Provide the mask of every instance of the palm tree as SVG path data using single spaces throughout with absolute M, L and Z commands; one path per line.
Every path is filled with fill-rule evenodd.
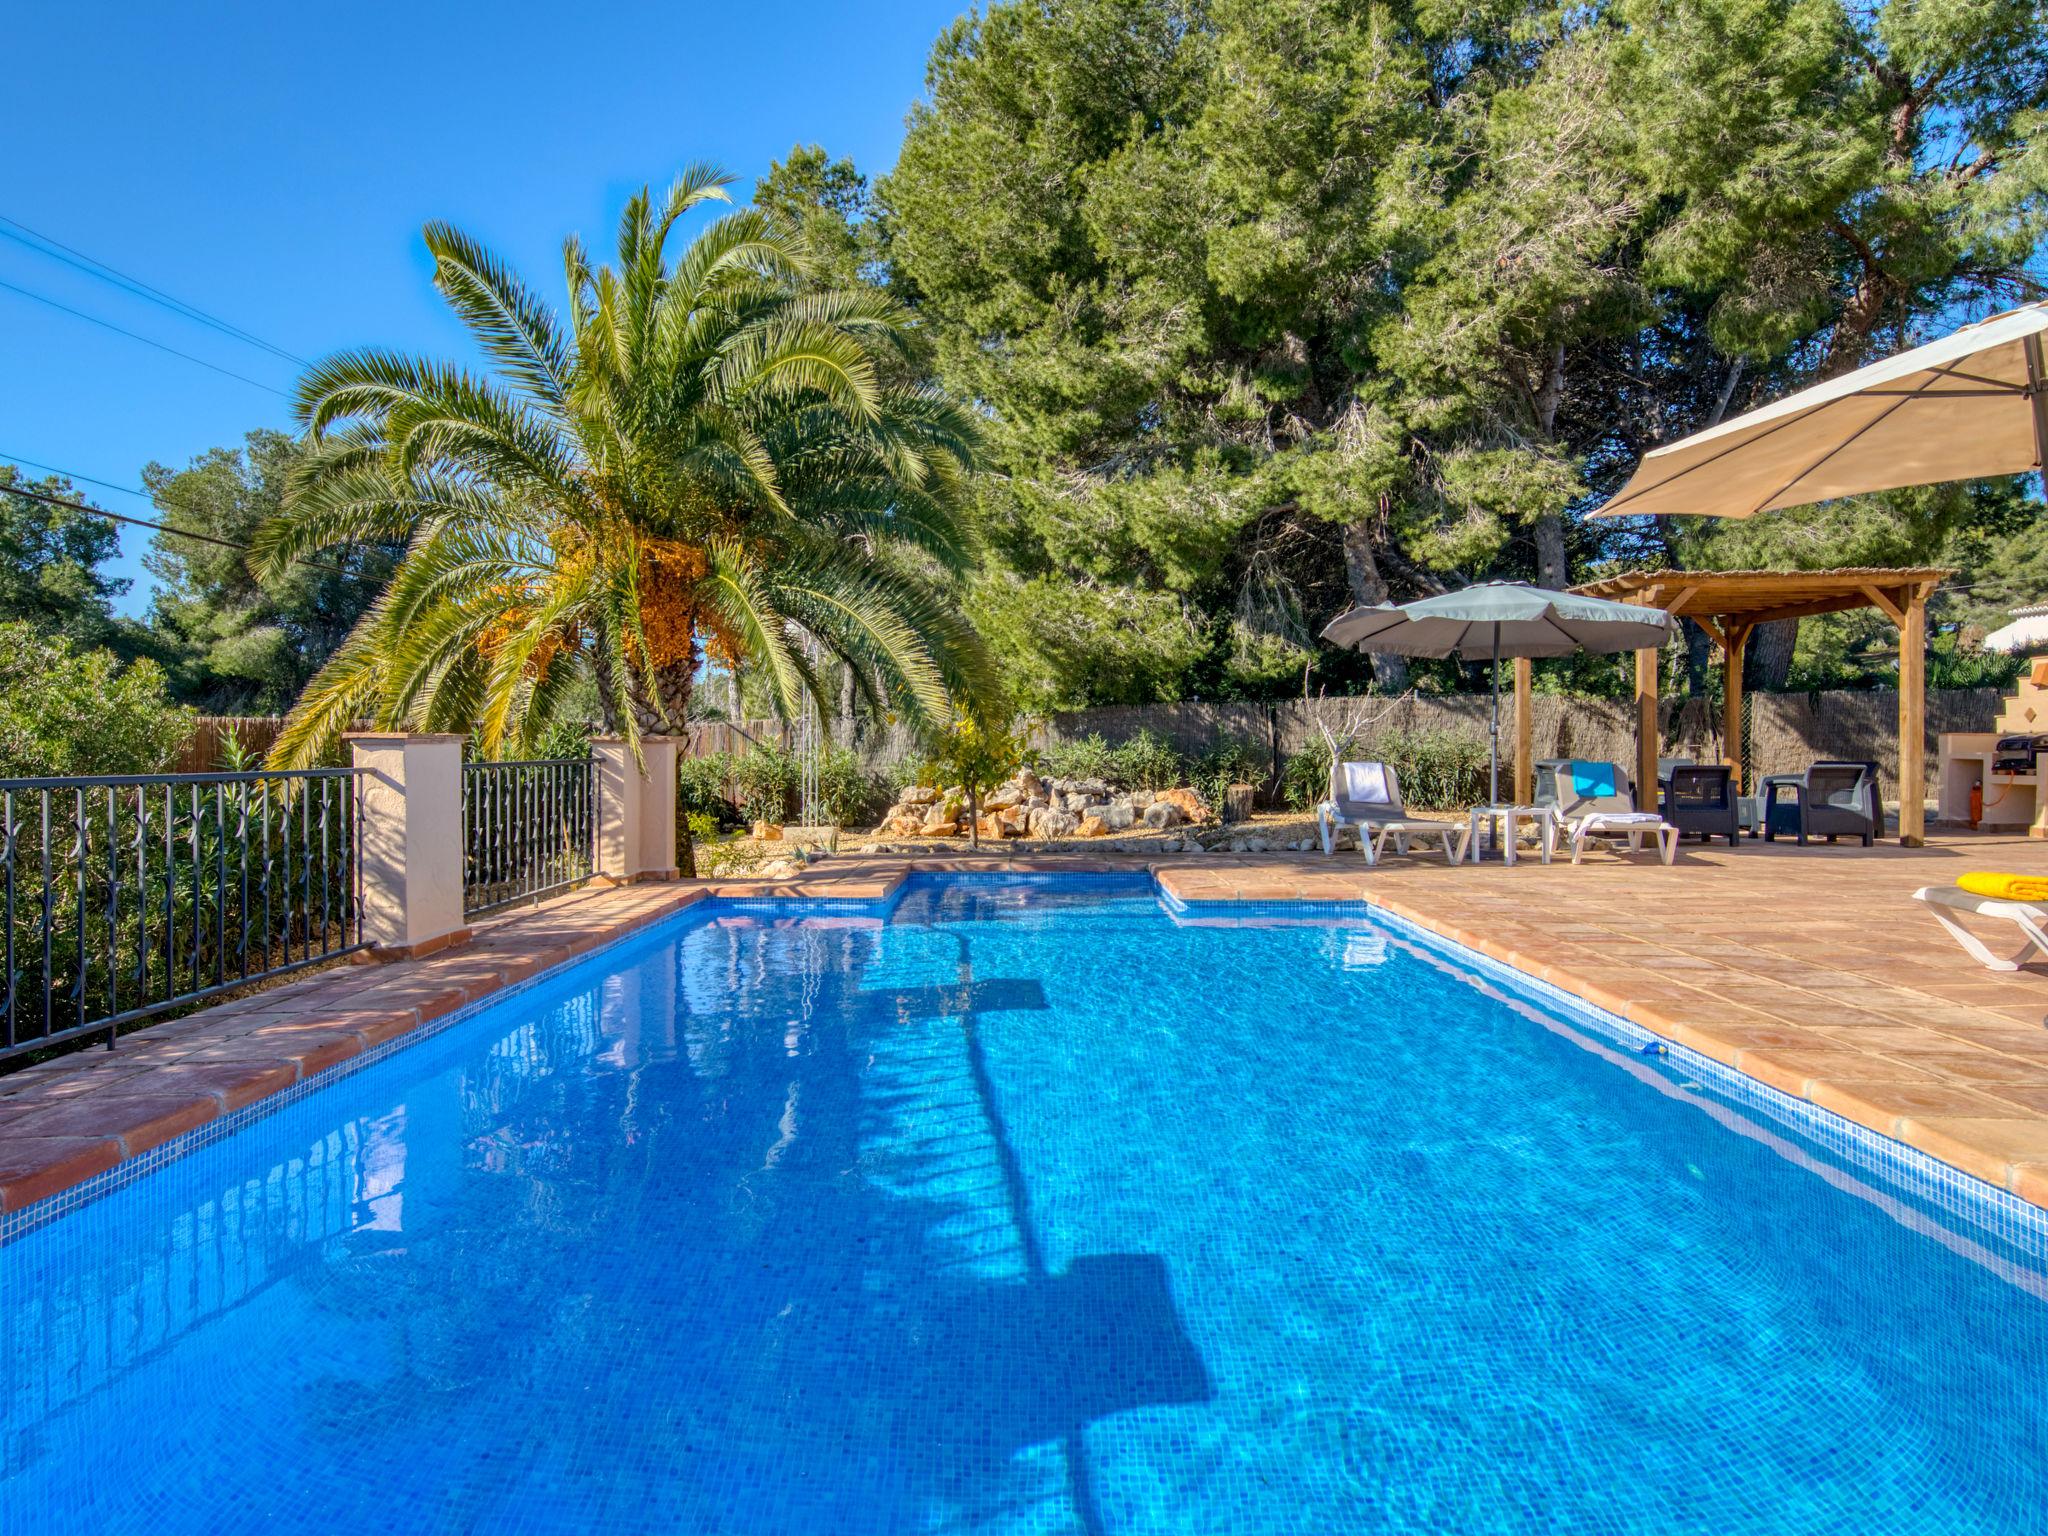
M 912 337 L 904 313 L 881 293 L 810 288 L 801 240 L 753 209 L 720 216 L 670 264 L 665 248 L 680 217 L 709 200 L 726 201 L 724 173 L 692 166 L 657 205 L 644 189 L 623 210 L 615 266 L 592 267 L 579 241 L 567 241 L 568 327 L 477 242 L 438 222 L 425 230 L 437 287 L 495 365 L 494 377 L 382 351 L 343 352 L 310 369 L 294 401 L 310 445 L 280 514 L 257 534 L 257 563 L 270 571 L 337 543 L 400 542 L 406 550 L 390 584 L 300 698 L 270 757 L 279 766 L 314 762 L 360 717 L 386 728 L 475 731 L 486 755 L 528 750 L 587 666 L 609 730 L 629 736 L 682 725 L 704 659 L 762 670 L 779 707 L 794 714 L 809 693 L 830 716 L 816 660 L 836 657 L 871 706 L 925 726 L 949 719 L 952 699 L 987 695 L 993 667 L 946 589 L 972 559 L 964 490 L 978 442 L 973 416 L 929 387 L 906 382 Z

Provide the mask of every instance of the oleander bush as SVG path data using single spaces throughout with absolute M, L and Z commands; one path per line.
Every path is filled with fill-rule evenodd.
M 732 760 L 730 779 L 741 812 L 748 823 L 766 821 L 781 824 L 791 820 L 801 779 L 801 764 L 796 756 L 771 742 L 762 742 Z

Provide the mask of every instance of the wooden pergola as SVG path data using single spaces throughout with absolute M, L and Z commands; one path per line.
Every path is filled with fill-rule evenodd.
M 1723 750 L 1740 775 L 1742 727 L 1742 671 L 1747 642 L 1757 625 L 1873 606 L 1899 628 L 1899 832 L 1902 845 L 1919 846 L 1924 840 L 1924 796 L 1903 788 L 1924 783 L 1926 599 L 1952 571 L 1936 568 L 1846 568 L 1823 571 L 1636 571 L 1575 587 L 1577 593 L 1664 610 L 1697 623 L 1721 649 L 1724 669 Z M 1660 736 L 1658 709 L 1660 651 L 1636 651 L 1637 764 L 1635 778 L 1641 794 L 1654 797 Z M 1533 792 L 1531 662 L 1521 658 L 1514 663 L 1516 799 L 1524 804 Z

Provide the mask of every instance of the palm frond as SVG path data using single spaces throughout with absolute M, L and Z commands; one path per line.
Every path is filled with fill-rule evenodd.
M 703 589 L 728 631 L 738 636 L 749 654 L 767 667 L 772 692 L 779 705 L 792 716 L 800 710 L 803 684 L 786 631 L 786 620 L 776 607 L 774 590 L 754 561 L 738 546 L 722 539 L 709 546 L 709 573 Z
M 439 221 L 427 224 L 424 240 L 436 259 L 434 283 L 490 355 L 523 387 L 551 406 L 560 407 L 565 400 L 572 361 L 554 316 L 502 263 L 469 236 Z

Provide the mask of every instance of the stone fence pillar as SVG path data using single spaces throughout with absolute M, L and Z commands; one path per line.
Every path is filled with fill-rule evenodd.
M 364 937 L 383 958 L 418 956 L 466 942 L 471 936 L 463 918 L 464 873 L 461 734 L 346 733 L 354 766 L 363 771 L 359 784 L 362 892 Z
M 592 740 L 599 796 L 596 874 L 612 884 L 676 878 L 676 816 L 678 737 L 641 737 L 641 762 L 636 763 L 631 745 L 622 738 L 602 737 Z

